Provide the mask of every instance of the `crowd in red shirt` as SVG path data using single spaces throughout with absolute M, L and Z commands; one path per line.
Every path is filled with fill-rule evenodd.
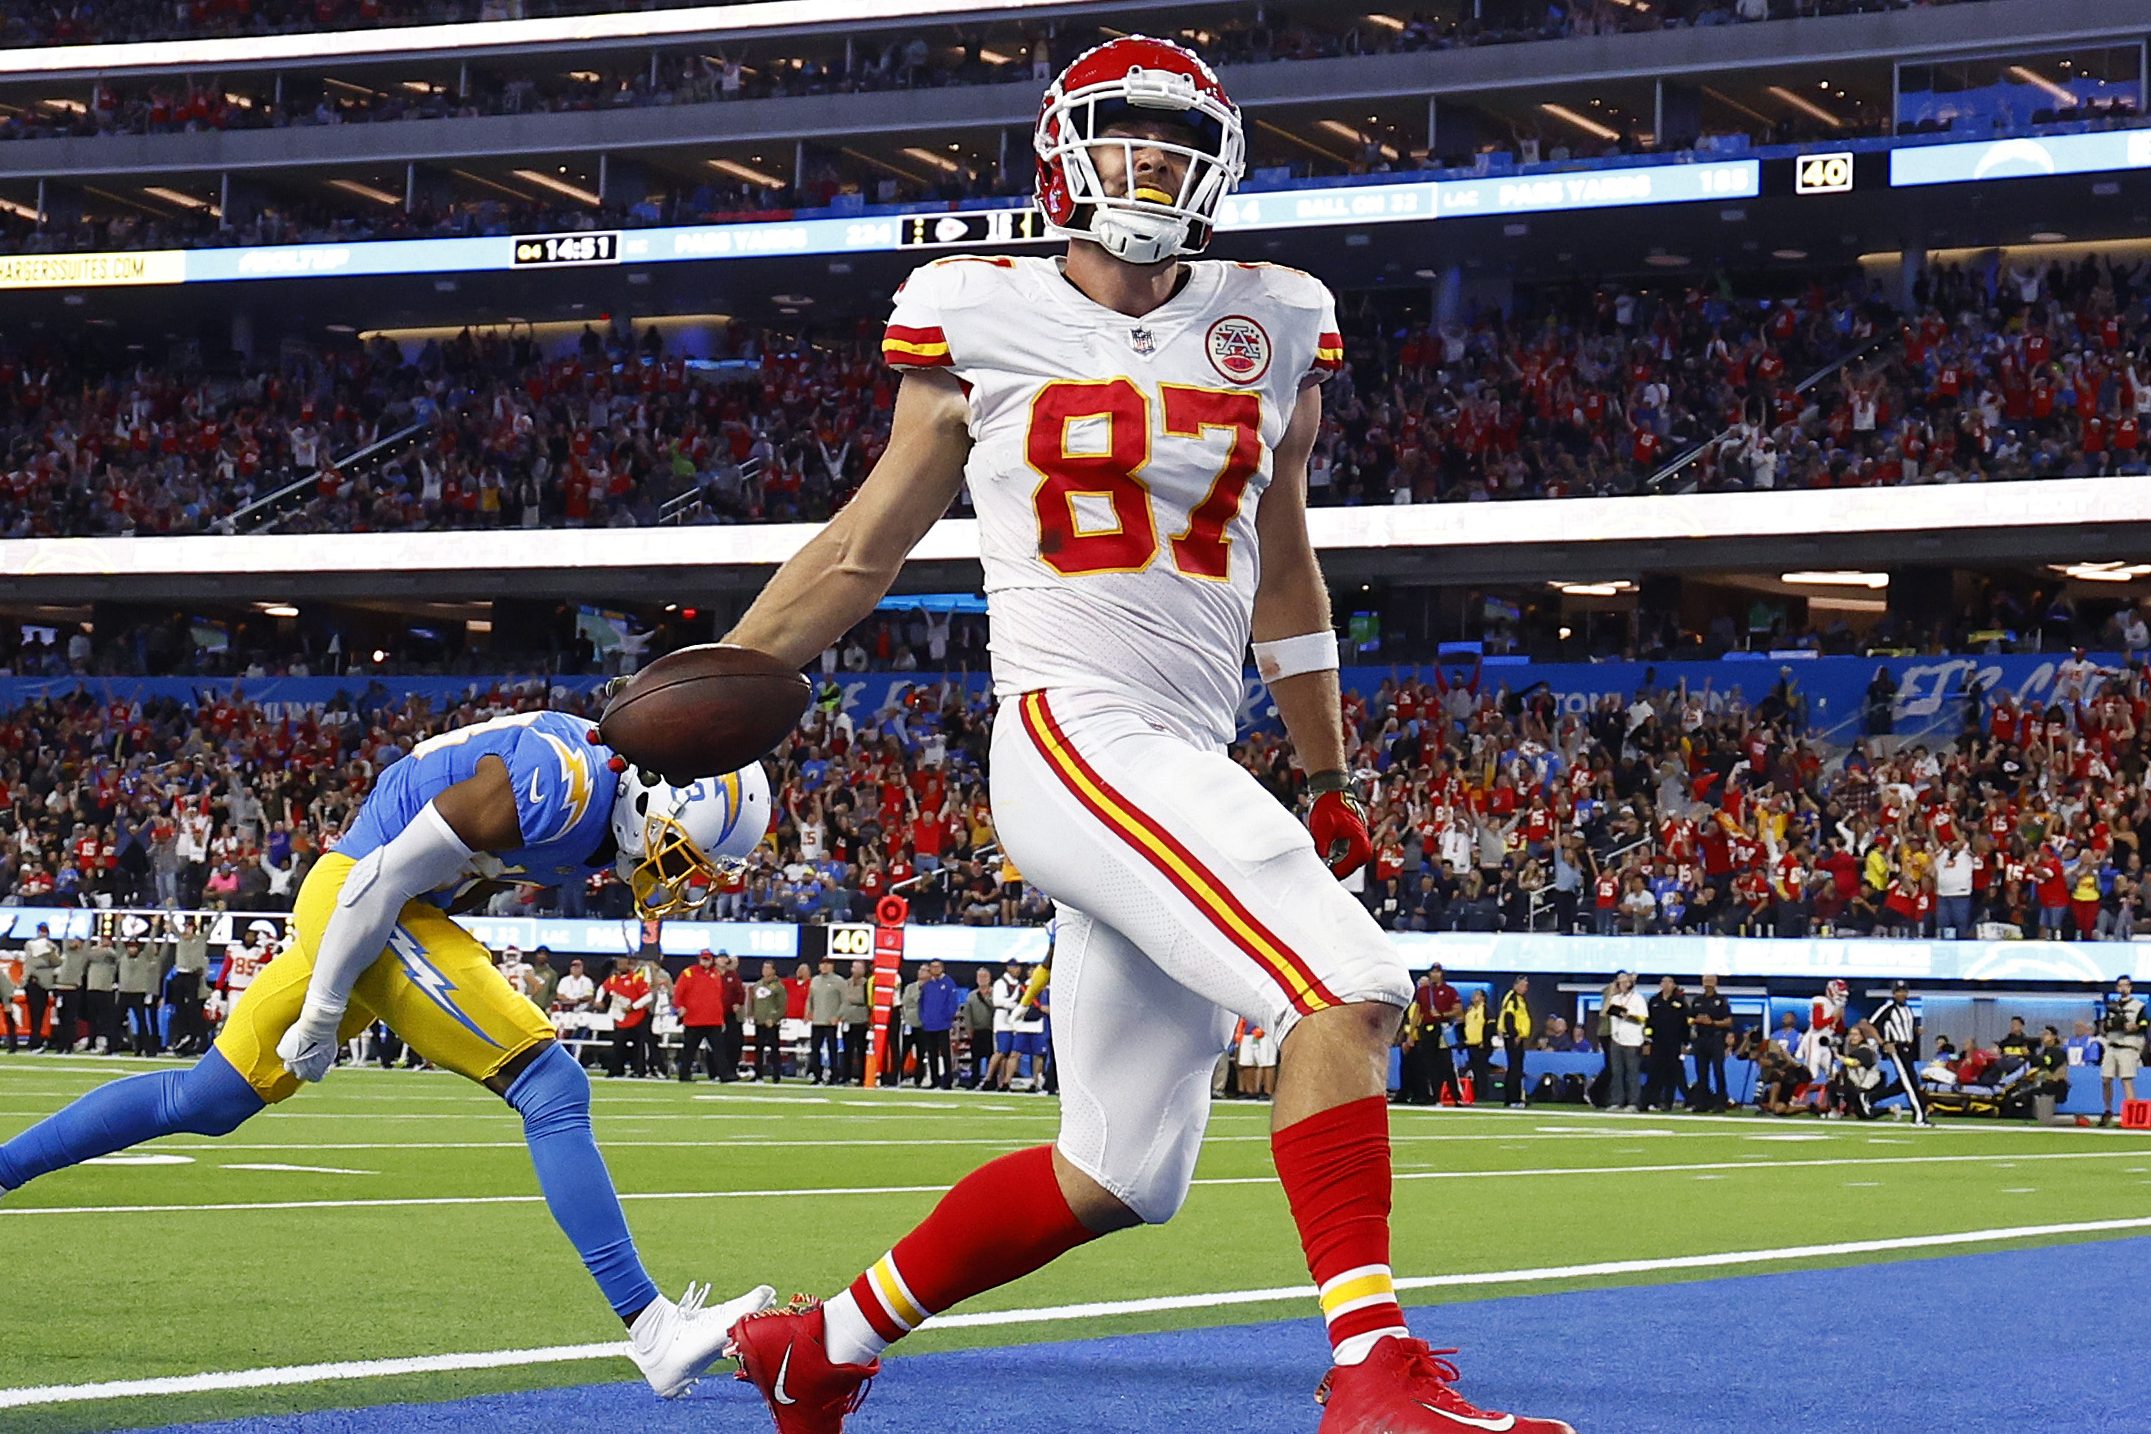
M 2151 423 L 2151 321 L 2147 321 L 2145 267 L 2093 257 L 2071 263 L 2022 261 L 1987 277 L 1945 266 L 1921 281 L 1914 311 L 1889 318 L 1877 349 L 1805 401 L 1779 399 L 1768 412 L 1738 415 L 1695 467 L 1702 489 L 1896 486 L 2145 472 L 2151 457 L 2145 430 Z
M 0 537 L 209 532 L 247 503 L 311 475 L 313 486 L 290 502 L 280 532 L 332 532 L 476 526 L 617 526 L 655 523 L 658 503 L 685 491 L 701 496 L 686 522 L 827 518 L 884 445 L 895 380 L 857 341 L 826 350 L 740 328 L 727 335 L 743 359 L 722 373 L 691 375 L 686 361 L 653 342 L 605 344 L 593 331 L 571 352 L 542 357 L 530 344 L 468 335 L 427 347 L 408 362 L 386 341 L 282 362 L 233 377 L 184 376 L 168 370 L 80 368 L 55 351 L 0 358 Z M 381 438 L 420 421 L 433 427 L 414 454 L 346 477 L 336 464 Z
M 1780 700 L 1660 689 L 1564 712 L 1555 698 L 1410 677 L 1343 699 L 1349 752 L 1368 793 L 1375 859 L 1355 885 L 1390 929 L 1723 933 L 2048 934 L 2074 939 L 2131 935 L 2142 883 L 2140 833 L 2151 818 L 2151 689 L 2144 671 L 2095 670 L 2088 662 L 2062 673 L 2051 706 L 2029 707 L 1995 694 L 1956 740 L 1889 753 L 1824 747 Z M 382 768 L 432 733 L 545 702 L 544 684 L 491 686 L 446 711 L 376 689 L 322 711 L 267 712 L 239 691 L 184 703 L 104 701 L 83 693 L 0 713 L 0 902 L 192 905 L 286 906 L 313 858 L 334 845 Z M 819 707 L 770 762 L 777 821 L 740 884 L 717 897 L 712 917 L 810 921 L 860 919 L 888 892 L 909 895 L 918 919 L 992 925 L 1045 920 L 1051 905 L 998 853 L 986 782 L 992 701 L 955 683 L 932 683 L 876 713 Z M 1281 736 L 1255 733 L 1234 754 L 1282 803 L 1302 803 L 1304 780 Z M 504 897 L 497 915 L 612 910 L 618 887 L 598 873 L 586 891 Z
M 1959 270 L 1939 272 L 1915 313 L 1901 316 L 1859 286 L 1814 283 L 1767 302 L 1685 284 L 1646 290 L 1606 284 L 1524 297 L 1517 313 L 1444 328 L 1397 321 L 1364 297 L 1345 303 L 1351 367 L 1327 385 L 1324 426 L 1309 467 L 1315 505 L 1460 501 L 1637 493 L 1676 455 L 1696 458 L 1663 486 L 1721 490 L 1945 483 L 2145 471 L 2151 400 L 2144 285 L 2136 270 L 2090 261 L 2001 274 L 1998 290 Z M 862 317 L 803 336 L 730 329 L 728 363 L 695 367 L 647 332 L 626 342 L 589 333 L 566 353 L 468 333 L 406 356 L 385 340 L 215 376 L 85 363 L 51 348 L 0 354 L 0 537 L 210 531 L 249 501 L 311 474 L 318 480 L 280 525 L 287 532 L 494 526 L 616 526 L 654 523 L 665 499 L 687 494 L 687 522 L 823 519 L 843 503 L 885 446 L 896 381 L 875 355 L 876 321 Z M 430 420 L 433 434 L 405 458 L 344 476 L 334 464 L 379 437 Z M 1803 395 L 1794 382 L 1855 351 L 1867 357 Z
M 1802 735 L 1791 713 L 1768 699 L 1751 707 L 1678 689 L 1603 700 L 1585 714 L 1557 715 L 1553 704 L 1406 680 L 1345 704 L 1357 765 L 1374 786 L 1370 814 L 1377 848 L 1364 899 L 1393 930 L 1594 930 L 1603 933 L 2055 935 L 2077 940 L 2131 935 L 2143 883 L 2139 833 L 2151 819 L 2151 696 L 2146 670 L 2106 673 L 2079 661 L 2047 707 L 2024 707 L 2005 692 L 1983 699 L 1977 726 L 1933 749 L 1921 744 L 1884 756 L 1861 743 L 1837 753 Z M 1243 743 L 1242 759 L 1282 795 L 1294 787 L 1287 754 L 1274 738 Z
M 421 699 L 390 701 L 385 689 L 372 688 L 322 710 L 266 710 L 239 689 L 206 693 L 198 702 L 105 700 L 83 691 L 0 710 L 0 903 L 287 909 L 313 859 L 334 846 L 383 768 L 435 732 L 549 704 L 548 683 L 475 684 L 470 698 L 437 712 Z

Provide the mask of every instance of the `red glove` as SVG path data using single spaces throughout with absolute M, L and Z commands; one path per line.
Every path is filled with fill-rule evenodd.
M 1339 880 L 1347 877 L 1366 863 L 1373 854 L 1363 802 L 1347 787 L 1339 785 L 1318 792 L 1307 819 L 1317 852 Z

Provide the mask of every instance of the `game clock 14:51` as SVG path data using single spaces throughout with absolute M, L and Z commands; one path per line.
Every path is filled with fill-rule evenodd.
M 562 235 L 524 236 L 513 239 L 512 256 L 514 266 L 613 264 L 618 262 L 620 253 L 619 234 L 614 231 L 597 231 Z

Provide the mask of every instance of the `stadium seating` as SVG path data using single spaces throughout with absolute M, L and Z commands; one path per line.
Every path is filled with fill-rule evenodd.
M 2151 690 L 2139 670 L 2083 700 L 2034 711 L 1992 702 L 1978 732 L 1889 751 L 1827 741 L 1777 694 L 1743 708 L 1679 688 L 1604 700 L 1580 717 L 1476 679 L 1405 678 L 1345 697 L 1348 750 L 1368 786 L 1377 857 L 1357 887 L 1390 930 L 1669 932 L 1797 936 L 1814 933 L 1963 934 L 1994 924 L 2076 940 L 2129 935 L 2140 897 L 2139 832 L 2151 815 L 2143 787 Z M 430 733 L 545 702 L 545 684 L 500 683 L 446 711 L 377 691 L 340 711 L 274 718 L 238 691 L 200 702 L 106 703 L 85 694 L 30 703 L 0 716 L 0 802 L 15 818 L 0 846 L 0 904 L 208 903 L 234 910 L 286 905 L 313 856 L 330 848 L 382 767 Z M 811 922 L 864 918 L 880 894 L 902 887 L 919 921 L 993 925 L 1046 920 L 1049 903 L 1019 878 L 1003 883 L 985 784 L 991 698 L 960 683 L 929 683 L 880 712 L 819 710 L 772 760 L 778 824 L 737 889 L 719 895 L 714 916 Z M 1254 733 L 1233 754 L 1285 803 L 1299 800 L 1303 781 L 1279 736 Z M 544 898 L 546 912 L 624 915 L 624 892 L 603 873 L 587 888 Z M 497 915 L 540 914 L 530 898 L 499 899 Z M 892 660 L 903 637 L 882 625 L 875 639 Z M 1945 900 L 1953 873 L 1970 892 L 1961 906 Z
M 1963 270 L 1940 269 L 1904 312 L 1863 284 L 1792 280 L 1773 298 L 1698 286 L 1577 288 L 1438 331 L 1362 303 L 1346 321 L 1350 374 L 1331 384 L 1309 481 L 1314 504 L 1372 504 L 1702 491 L 1934 484 L 2146 471 L 2151 379 L 2137 356 L 2147 338 L 2139 269 L 2092 260 L 2009 271 L 1992 291 Z M 213 531 L 246 503 L 313 475 L 316 489 L 281 520 L 282 531 L 650 525 L 670 499 L 679 521 L 713 523 L 826 519 L 858 485 L 885 442 L 895 380 L 872 355 L 873 315 L 804 335 L 728 329 L 725 372 L 695 375 L 648 330 L 634 343 L 586 335 L 565 354 L 481 334 L 403 352 L 385 341 L 238 375 L 183 376 L 38 349 L 0 357 L 0 537 Z M 333 461 L 410 424 L 432 424 L 434 439 L 415 454 L 345 480 Z

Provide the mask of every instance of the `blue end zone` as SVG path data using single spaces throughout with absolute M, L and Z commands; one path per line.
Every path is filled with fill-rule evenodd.
M 2141 1343 L 2125 1304 L 2151 1251 L 2148 1238 L 1822 1270 L 1462 1303 L 1410 1311 L 1415 1331 L 1438 1345 L 1463 1345 L 1464 1393 L 1496 1407 L 1569 1419 L 1582 1434 L 1719 1434 L 1736 1429 L 1841 1434 L 1995 1430 L 2020 1424 L 2084 1434 L 2141 1434 L 2151 1423 L 2139 1378 Z M 1318 1324 L 1311 1320 L 896 1358 L 851 1427 L 859 1434 L 952 1430 L 973 1434 L 1148 1434 L 1166 1430 L 1314 1431 L 1320 1417 L 1310 1395 L 1324 1363 Z M 621 1434 L 622 1430 L 741 1434 L 770 1428 L 748 1390 L 723 1377 L 674 1405 L 655 1400 L 639 1382 L 182 1427 L 194 1434 L 399 1434 L 409 1431 L 545 1430 L 552 1434 Z M 2086 1292 L 2109 1292 L 2124 1305 L 2088 1321 L 2070 1314 Z

